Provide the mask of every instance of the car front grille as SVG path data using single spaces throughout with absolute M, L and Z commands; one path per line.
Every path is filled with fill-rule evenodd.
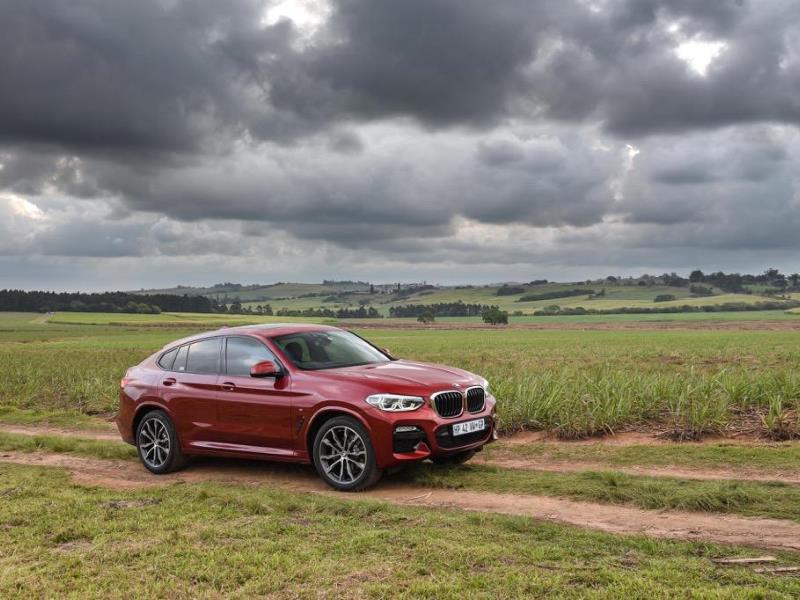
M 488 438 L 491 433 L 491 426 L 486 429 L 458 436 L 452 436 L 452 425 L 447 425 L 439 428 L 435 433 L 438 446 L 442 448 L 451 448 L 465 446 L 479 441 Z
M 463 413 L 463 396 L 461 392 L 457 391 L 445 391 L 433 395 L 433 400 L 437 413 L 441 416 L 447 418 L 456 417 Z
M 468 389 L 466 393 L 467 407 L 467 411 L 474 413 L 482 411 L 485 405 L 485 393 L 483 387 L 473 387 Z

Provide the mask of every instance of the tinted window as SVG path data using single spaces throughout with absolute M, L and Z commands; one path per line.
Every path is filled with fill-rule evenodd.
M 262 361 L 269 360 L 275 361 L 273 354 L 269 351 L 265 345 L 257 340 L 250 338 L 236 337 L 232 337 L 227 340 L 226 358 L 227 360 L 227 374 L 235 376 L 249 376 L 251 367 L 255 364 Z
M 180 348 L 173 364 L 171 370 L 175 371 L 184 372 L 186 369 L 186 361 L 188 349 L 188 344 Z
M 283 351 L 286 356 L 297 366 L 303 369 L 324 369 L 387 362 L 391 361 L 388 357 L 359 337 L 351 333 L 343 331 L 323 331 L 321 332 L 305 332 L 276 337 L 272 339 Z
M 171 370 L 177 353 L 179 349 L 176 348 L 162 355 L 162 356 L 158 363 L 161 367 L 167 370 Z
M 218 338 L 199 341 L 188 345 L 188 356 L 186 366 L 186 372 L 202 374 L 210 374 L 217 373 L 219 369 L 218 366 L 219 359 L 220 341 Z

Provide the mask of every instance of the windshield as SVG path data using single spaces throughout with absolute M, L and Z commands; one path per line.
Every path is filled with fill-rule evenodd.
M 293 363 L 297 367 L 308 370 L 316 370 L 388 362 L 391 359 L 356 335 L 346 331 L 319 331 L 315 332 L 302 332 L 275 337 L 273 340 Z

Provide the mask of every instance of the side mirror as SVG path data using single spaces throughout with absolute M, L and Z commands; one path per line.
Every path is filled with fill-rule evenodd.
M 278 377 L 282 375 L 282 370 L 272 361 L 266 360 L 257 363 L 252 366 L 250 370 L 250 375 L 255 378 Z
M 382 352 L 390 357 L 392 357 L 392 354 L 390 349 L 386 348 L 382 348 L 381 350 Z

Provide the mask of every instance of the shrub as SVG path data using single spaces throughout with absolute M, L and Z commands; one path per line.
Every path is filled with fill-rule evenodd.
M 661 295 L 657 295 L 654 299 L 654 302 L 665 302 L 672 301 L 676 300 L 676 296 L 675 296 L 671 294 L 659 294 Z
M 492 324 L 493 325 L 504 324 L 508 324 L 508 313 L 505 311 L 503 311 L 496 307 L 492 307 L 482 313 L 482 318 L 483 322 Z
M 587 295 L 593 295 L 596 290 L 585 288 L 577 288 L 569 290 L 554 291 L 535 294 L 528 294 L 523 296 L 516 301 L 520 302 L 526 302 L 546 300 L 569 297 Z
M 435 316 L 431 310 L 429 310 L 417 316 L 417 321 L 426 324 L 431 323 L 435 321 Z

